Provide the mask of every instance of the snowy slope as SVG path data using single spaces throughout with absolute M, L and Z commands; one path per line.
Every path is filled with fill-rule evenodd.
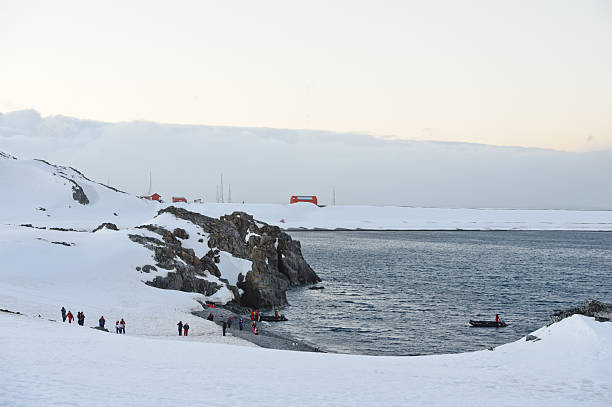
M 138 406 L 206 405 L 211 406 L 241 405 L 258 406 L 405 406 L 409 405 L 430 406 L 480 405 L 495 406 L 610 406 L 612 400 L 612 323 L 598 323 L 592 319 L 576 315 L 535 333 L 541 340 L 528 342 L 521 340 L 495 349 L 463 354 L 414 357 L 379 357 L 291 352 L 194 342 L 184 338 L 158 339 L 110 334 L 28 316 L 19 316 L 0 312 L 0 364 L 4 376 L 0 383 L 0 399 L 9 405 L 29 406 L 52 405 L 98 406 L 104 404 Z
M 168 273 L 160 268 L 158 272 L 144 273 L 135 269 L 138 265 L 153 264 L 152 252 L 128 239 L 128 234 L 142 232 L 138 230 L 127 229 L 118 231 L 102 230 L 95 233 L 46 230 L 9 226 L 0 226 L 0 256 L 3 264 L 0 270 L 0 308 L 17 309 L 23 312 L 48 318 L 57 318 L 59 307 L 64 306 L 73 312 L 83 311 L 91 325 L 103 314 L 109 322 L 125 318 L 130 333 L 143 335 L 162 336 L 174 334 L 178 320 L 189 321 L 192 328 L 217 340 L 219 333 L 216 325 L 192 316 L 189 312 L 203 309 L 197 301 L 215 300 L 200 294 L 153 288 L 143 283 L 158 275 Z M 218 297 L 223 303 L 232 298 Z M 65 242 L 69 246 L 51 242 Z
M 157 204 L 142 200 L 130 194 L 122 193 L 101 184 L 91 181 L 75 169 L 52 165 L 44 161 L 32 160 L 19 160 L 4 154 L 0 154 L 0 189 L 3 198 L 0 203 L 0 224 L 23 224 L 28 223 L 38 226 L 60 227 L 82 230 L 91 230 L 104 222 L 111 222 L 120 226 L 130 226 L 151 218 L 158 209 Z M 86 205 L 73 198 L 75 184 L 81 188 L 89 201 Z
M 128 233 L 160 237 L 144 230 L 135 228 L 143 224 L 156 224 L 172 230 L 179 227 L 188 231 L 190 238 L 182 243 L 184 247 L 193 249 L 200 258 L 208 251 L 206 234 L 197 226 L 168 214 L 156 215 L 162 205 L 156 202 L 146 201 L 104 185 L 92 181 L 75 169 L 51 164 L 40 160 L 19 160 L 6 154 L 0 154 L 0 190 L 3 196 L 11 199 L 0 199 L 0 231 L 4 244 L 0 249 L 0 253 L 6 261 L 26 262 L 32 260 L 24 252 L 41 253 L 39 249 L 41 242 L 66 241 L 75 245 L 67 247 L 49 243 L 45 256 L 38 256 L 33 260 L 42 259 L 42 264 L 50 259 L 55 262 L 59 258 L 73 263 L 61 266 L 66 269 L 74 268 L 82 279 L 88 279 L 90 275 L 79 270 L 79 265 L 85 260 L 91 261 L 90 272 L 96 273 L 105 268 L 106 256 L 118 256 L 117 267 L 132 270 L 145 264 L 154 264 L 151 252 L 142 248 L 133 248 L 136 244 L 127 238 Z M 239 271 L 245 275 L 252 265 L 250 261 L 235 258 L 229 253 L 221 252 L 220 275 L 235 285 Z M 234 298 L 232 292 L 224 287 L 217 293 L 204 300 L 225 303 Z M 103 231 L 92 234 L 87 234 L 103 222 L 112 222 L 120 228 L 119 232 Z M 126 251 L 145 250 L 145 255 L 139 256 L 139 263 L 119 253 Z M 41 228 L 56 228 L 73 229 L 84 233 L 51 231 Z M 87 200 L 79 201 L 74 196 L 75 189 L 81 189 Z M 217 277 L 211 275 L 203 278 L 224 285 Z M 39 274 L 31 274 L 26 279 L 41 281 Z M 152 280 L 157 273 L 152 273 L 144 277 Z M 32 225 L 34 228 L 25 228 L 18 225 Z M 3 283 L 8 284 L 11 280 L 7 278 Z M 36 270 L 40 265 L 35 265 L 31 270 Z M 204 242 L 197 242 L 198 238 L 202 238 Z

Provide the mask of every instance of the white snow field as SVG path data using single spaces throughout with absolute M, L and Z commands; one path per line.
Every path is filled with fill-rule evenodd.
M 281 351 L 188 341 L 184 338 L 153 338 L 129 335 L 117 335 L 29 316 L 12 315 L 0 312 L 0 364 L 3 376 L 0 382 L 0 404 L 14 406 L 92 406 L 105 405 L 150 406 L 202 405 L 213 406 L 241 405 L 254 406 L 559 406 L 612 406 L 612 323 L 597 323 L 593 319 L 576 315 L 534 333 L 542 340 L 527 342 L 523 339 L 494 349 L 462 354 L 416 357 L 380 357 Z
M 185 208 L 211 216 L 216 217 L 236 211 L 243 211 L 252 215 L 257 219 L 284 229 L 315 229 L 332 230 L 336 229 L 359 230 L 536 230 L 579 230 L 612 231 L 612 211 L 543 210 L 426 208 L 387 206 L 333 206 L 319 207 L 311 203 L 281 204 L 255 204 L 205 203 L 203 204 L 183 204 Z
M 170 228 L 183 227 L 190 236 L 182 242 L 201 256 L 207 248 L 207 235 L 198 227 L 168 214 L 156 215 L 161 205 L 118 192 L 86 179 L 75 170 L 53 166 L 37 161 L 22 161 L 0 154 L 0 308 L 24 314 L 18 315 L 0 311 L 0 406 L 78 406 L 123 405 L 127 406 L 222 405 L 310 406 L 315 405 L 384 405 L 607 406 L 612 405 L 612 324 L 575 316 L 534 333 L 542 340 L 533 342 L 518 341 L 490 351 L 421 357 L 374 357 L 277 351 L 258 348 L 231 335 L 222 337 L 219 327 L 190 313 L 202 309 L 198 301 L 210 300 L 225 303 L 231 299 L 232 292 L 224 288 L 212 296 L 153 288 L 143 283 L 166 271 L 143 273 L 135 267 L 154 263 L 152 252 L 127 238 L 129 234 L 152 234 L 135 226 L 152 223 Z M 188 205 L 189 209 L 214 216 L 240 209 L 254 213 L 256 218 L 286 227 L 338 227 L 337 218 L 358 228 L 368 219 L 378 226 L 404 224 L 398 221 L 400 211 L 431 211 L 406 208 L 320 208 L 310 205 Z M 572 229 L 587 222 L 586 229 L 605 229 L 611 222 L 606 212 L 525 211 L 532 216 L 525 225 L 539 225 L 543 219 Z M 251 266 L 225 252 L 219 265 L 222 275 L 231 281 Z M 484 225 L 503 225 L 515 211 L 467 211 L 481 216 Z M 103 314 L 110 329 L 122 317 L 126 322 L 126 336 L 89 329 Z M 86 316 L 85 327 L 60 322 L 60 309 L 63 305 L 74 314 L 82 310 Z M 91 201 L 86 206 L 73 200 L 72 184 L 66 177 L 78 183 Z M 190 337 L 178 337 L 175 330 L 178 320 L 191 324 Z M 455 228 L 453 210 L 439 210 L 449 217 L 437 217 L 440 223 Z M 102 222 L 114 222 L 120 230 L 91 231 Z M 423 225 L 418 215 L 414 216 L 414 225 Z M 50 230 L 49 226 L 75 230 Z

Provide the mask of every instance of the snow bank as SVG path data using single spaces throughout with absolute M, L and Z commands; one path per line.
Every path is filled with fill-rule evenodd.
M 251 406 L 378 405 L 402 406 L 411 405 L 444 406 L 454 405 L 537 406 L 608 406 L 612 404 L 612 323 L 597 323 L 592 319 L 577 315 L 535 332 L 542 339 L 536 342 L 521 340 L 495 349 L 463 354 L 414 357 L 381 357 L 291 352 L 194 342 L 190 338 L 158 339 L 105 333 L 86 328 L 0 312 L 0 360 L 4 376 L 0 383 L 0 399 L 9 405 L 31 406 L 77 404 L 84 407 L 108 404 L 139 406 L 209 405 L 214 406 L 247 404 Z M 254 377 L 245 377 L 246 372 L 256 373 Z

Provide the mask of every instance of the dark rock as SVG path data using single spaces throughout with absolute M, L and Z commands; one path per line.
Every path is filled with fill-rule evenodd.
M 115 224 L 107 222 L 103 223 L 94 229 L 92 232 L 96 232 L 104 228 L 111 230 L 117 231 L 119 230 L 117 226 Z
M 72 183 L 72 191 L 73 191 L 72 195 L 73 199 L 83 205 L 85 205 L 89 204 L 89 200 L 87 196 L 84 192 L 81 186 L 78 184 L 73 180 L 67 177 L 60 175 L 63 178 L 67 180 L 71 183 Z
M 526 341 L 537 341 L 541 339 L 534 335 L 527 335 L 526 337 Z
M 71 247 L 69 246 L 73 246 L 76 244 L 67 242 L 59 241 L 51 241 L 51 243 L 61 245 L 67 246 Z
M 101 326 L 97 326 L 95 327 L 91 327 L 92 329 L 101 330 L 99 331 L 109 332 L 109 330 L 105 328 L 99 327 Z
M 11 311 L 7 309 L 0 309 L 0 312 L 2 312 L 18 315 L 23 315 L 19 312 L 15 311 Z
M 137 271 L 141 271 L 141 267 L 137 266 L 136 269 Z
M 174 236 L 181 239 L 189 239 L 189 235 L 188 234 L 184 229 L 180 228 L 176 228 L 173 232 Z
M 157 271 L 157 268 L 154 266 L 150 265 L 146 265 L 142 267 L 142 271 L 146 273 L 150 273 L 152 271 Z
M 550 324 L 560 321 L 575 314 L 578 314 L 601 319 L 610 319 L 612 316 L 612 304 L 605 303 L 595 300 L 586 300 L 583 306 L 562 310 L 555 311 L 550 317 Z

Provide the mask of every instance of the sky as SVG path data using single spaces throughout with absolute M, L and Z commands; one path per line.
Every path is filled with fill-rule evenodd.
M 612 149 L 612 2 L 607 0 L 557 1 L 366 1 L 350 0 L 294 2 L 284 1 L 198 1 L 160 2 L 148 0 L 91 2 L 26 0 L 0 2 L 0 113 L 33 108 L 45 116 L 58 114 L 107 122 L 142 121 L 288 129 L 313 129 L 412 140 L 433 140 L 544 148 L 576 152 Z

